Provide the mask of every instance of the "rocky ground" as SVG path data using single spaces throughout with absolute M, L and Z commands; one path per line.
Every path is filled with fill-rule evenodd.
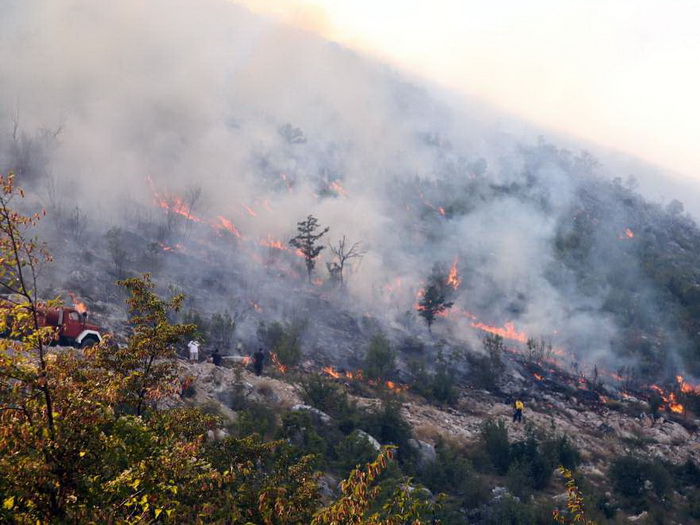
M 642 453 L 650 458 L 659 457 L 674 463 L 681 463 L 690 458 L 700 464 L 700 422 L 690 417 L 660 417 L 654 421 L 638 409 L 644 405 L 637 401 L 612 403 L 610 407 L 597 405 L 593 407 L 579 400 L 567 398 L 564 394 L 541 392 L 525 400 L 524 423 L 511 423 L 512 410 L 508 401 L 502 396 L 483 390 L 464 390 L 454 407 L 439 407 L 408 391 L 401 394 L 403 416 L 412 428 L 422 455 L 428 460 L 435 454 L 434 446 L 439 436 L 468 445 L 476 443 L 483 422 L 489 418 L 507 420 L 511 440 L 523 439 L 527 423 L 550 433 L 566 434 L 576 445 L 582 456 L 582 464 L 579 468 L 591 483 L 604 485 L 608 466 L 612 459 L 631 452 Z M 237 414 L 226 405 L 236 383 L 247 398 L 268 404 L 280 409 L 313 410 L 319 418 L 330 417 L 305 405 L 301 397 L 298 375 L 284 375 L 272 369 L 266 371 L 266 375 L 258 377 L 241 365 L 239 357 L 235 366 L 230 360 L 225 367 L 217 367 L 209 363 L 192 364 L 183 362 L 181 368 L 182 376 L 193 377 L 194 399 L 198 404 L 216 403 L 223 415 L 233 421 Z M 359 406 L 377 403 L 377 399 L 353 396 Z

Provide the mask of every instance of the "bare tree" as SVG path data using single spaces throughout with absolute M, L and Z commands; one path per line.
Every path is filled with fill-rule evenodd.
M 356 242 L 351 245 L 347 240 L 346 235 L 343 235 L 336 245 L 329 245 L 331 252 L 336 256 L 337 260 L 326 264 L 332 280 L 338 281 L 341 287 L 345 287 L 344 271 L 346 266 L 354 259 L 362 259 L 368 250 L 361 248 L 362 242 Z

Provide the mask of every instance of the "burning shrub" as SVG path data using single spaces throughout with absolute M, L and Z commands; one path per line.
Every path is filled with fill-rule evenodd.
M 276 321 L 269 324 L 261 322 L 257 332 L 258 337 L 264 346 L 269 350 L 274 353 L 281 364 L 288 367 L 296 365 L 299 361 L 302 355 L 301 346 L 301 336 L 306 323 L 298 321 L 291 323 L 282 324 Z
M 372 337 L 368 350 L 365 356 L 364 369 L 366 376 L 370 379 L 380 379 L 389 377 L 394 370 L 396 355 L 384 334 L 378 333 Z
M 302 382 L 302 397 L 305 402 L 339 420 L 341 420 L 354 411 L 354 407 L 350 402 L 346 392 L 338 385 L 330 381 L 319 375 L 311 375 Z

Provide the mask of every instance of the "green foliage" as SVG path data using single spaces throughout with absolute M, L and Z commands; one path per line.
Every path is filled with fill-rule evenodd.
M 483 425 L 481 431 L 481 442 L 487 457 L 494 470 L 499 474 L 503 475 L 507 472 L 510 465 L 511 459 L 510 444 L 506 425 L 503 420 L 499 419 L 498 421 L 487 420 Z
M 649 461 L 633 456 L 624 456 L 614 459 L 608 472 L 614 491 L 626 499 L 631 506 L 637 509 L 647 508 L 648 503 L 643 496 L 646 489 L 647 482 L 651 483 L 650 488 L 658 497 L 664 497 L 669 494 L 672 484 L 671 476 L 665 466 L 659 460 Z
M 475 508 L 488 500 L 489 492 L 474 470 L 465 450 L 460 449 L 443 440 L 439 440 L 436 445 L 436 460 L 424 466 L 420 473 L 419 479 L 434 493 L 442 492 L 447 493 L 451 496 L 448 501 L 454 499 L 460 507 L 465 507 L 469 509 Z
M 330 415 L 338 420 L 342 420 L 355 411 L 355 406 L 351 403 L 347 394 L 341 386 L 333 382 L 318 374 L 311 374 L 302 381 L 302 399 L 308 404 Z
M 323 438 L 316 430 L 313 417 L 309 412 L 303 410 L 286 412 L 282 418 L 282 426 L 280 430 L 280 437 L 296 447 L 305 454 L 310 454 L 321 457 L 326 453 L 327 444 Z
M 447 275 L 439 266 L 435 266 L 429 278 L 425 290 L 423 290 L 418 302 L 417 310 L 419 315 L 426 321 L 430 332 L 432 329 L 432 325 L 438 316 L 452 307 L 454 303 L 448 300 L 453 290 L 447 285 Z
M 450 405 L 456 403 L 458 396 L 458 391 L 456 387 L 455 360 L 455 356 L 451 355 L 449 359 L 444 357 L 442 350 L 439 350 L 435 362 L 434 372 L 428 372 L 424 362 L 412 361 L 410 365 L 414 380 L 411 390 L 426 398 L 427 400 Z
M 353 469 L 358 467 L 360 464 L 372 461 L 377 456 L 377 451 L 365 436 L 355 430 L 347 436 L 335 446 L 335 450 L 336 460 L 335 465 L 340 471 L 346 475 Z
M 569 470 L 574 470 L 581 463 L 581 456 L 579 451 L 566 435 L 562 435 L 553 438 L 545 439 L 541 446 L 543 450 L 548 451 L 553 455 L 555 463 Z
M 412 431 L 410 426 L 403 417 L 401 413 L 401 403 L 394 399 L 389 398 L 384 400 L 378 409 L 373 409 L 362 416 L 358 423 L 358 426 L 374 437 L 382 444 L 391 444 L 398 447 L 397 458 L 402 465 L 415 460 L 415 452 L 409 441 L 412 437 Z
M 280 363 L 287 366 L 293 366 L 297 364 L 301 358 L 302 353 L 301 344 L 301 337 L 306 324 L 300 322 L 296 322 L 284 324 L 275 321 L 269 324 L 261 321 L 257 333 L 259 339 L 265 348 L 275 353 Z
M 378 333 L 373 336 L 366 354 L 364 362 L 364 371 L 367 377 L 371 379 L 387 379 L 394 371 L 396 355 L 384 334 Z
M 472 376 L 475 383 L 482 388 L 493 390 L 498 389 L 498 385 L 501 377 L 505 370 L 505 364 L 503 361 L 503 355 L 505 348 L 502 336 L 489 334 L 483 339 L 483 344 L 485 352 L 485 356 L 469 356 L 472 367 Z
M 236 328 L 236 321 L 227 309 L 222 312 L 213 314 L 209 324 L 209 341 L 214 347 L 224 351 L 231 347 Z
M 208 444 L 202 454 L 217 471 L 229 473 L 218 490 L 232 496 L 228 508 L 221 508 L 215 517 L 219 522 L 303 525 L 310 523 L 320 503 L 320 496 L 315 474 L 312 467 L 312 458 L 308 456 L 300 459 L 292 449 L 282 441 L 264 443 L 255 438 L 251 437 L 243 439 L 229 438 Z
M 171 324 L 169 320 L 170 313 L 179 311 L 184 298 L 181 294 L 167 301 L 161 299 L 153 292 L 154 286 L 147 274 L 140 278 L 132 278 L 117 282 L 129 291 L 130 296 L 127 300 L 130 315 L 129 324 L 131 333 L 127 345 L 108 349 L 104 346 L 99 346 L 97 358 L 99 364 L 109 370 L 125 376 L 125 383 L 121 393 L 120 405 L 125 409 L 140 415 L 150 406 L 154 406 L 157 401 L 172 393 L 170 387 L 176 380 L 177 375 L 176 354 L 176 345 L 184 336 L 193 333 L 194 325 Z
M 262 403 L 246 400 L 244 404 L 239 408 L 234 428 L 237 436 L 242 437 L 247 437 L 256 434 L 264 438 L 270 438 L 275 434 L 279 426 L 276 412 L 268 406 Z
M 536 517 L 533 508 L 510 495 L 505 495 L 488 506 L 484 513 L 483 520 L 480 522 L 486 525 L 531 525 L 536 522 Z
M 372 507 L 379 494 L 380 490 L 376 483 L 378 478 L 387 467 L 388 463 L 392 458 L 392 451 L 384 448 L 375 461 L 367 464 L 363 469 L 354 469 L 347 479 L 340 484 L 342 496 L 337 500 L 317 513 L 311 523 L 313 525 L 357 524 L 368 525 L 399 525 L 428 523 L 427 519 L 435 513 L 435 508 L 431 503 L 418 497 L 407 481 L 401 484 L 378 512 L 372 512 Z M 439 525 L 439 520 L 432 520 L 433 525 Z
M 89 349 L 49 353 L 46 345 L 54 337 L 53 329 L 40 328 L 38 320 L 41 310 L 34 297 L 37 268 L 44 259 L 42 249 L 24 236 L 37 219 L 20 215 L 9 207 L 9 199 L 22 195 L 9 178 L 0 177 L 0 259 L 0 284 L 20 297 L 11 306 L 0 327 L 16 338 L 0 340 L 0 521 L 14 523 L 258 523 L 265 525 L 306 525 L 310 523 L 328 523 L 327 518 L 340 515 L 345 523 L 369 523 L 388 525 L 419 523 L 418 516 L 430 507 L 403 489 L 378 515 L 366 516 L 366 509 L 378 492 L 371 485 L 386 466 L 387 452 L 342 483 L 343 496 L 319 512 L 321 498 L 311 459 L 283 442 L 263 443 L 256 439 L 226 439 L 205 445 L 206 432 L 221 425 L 216 416 L 180 404 L 180 391 L 174 345 L 195 327 L 171 324 L 167 319 L 181 306 L 181 296 L 166 302 L 155 296 L 149 276 L 122 282 L 129 292 L 130 324 L 128 343 L 122 348 L 104 343 Z M 289 436 L 310 429 L 309 423 L 290 417 L 284 426 Z M 303 448 L 314 448 L 313 434 L 309 431 L 304 438 Z M 390 438 L 390 428 L 383 431 Z
M 319 228 L 319 221 L 310 213 L 305 220 L 297 223 L 297 228 L 298 234 L 288 242 L 289 244 L 299 250 L 304 258 L 307 270 L 309 283 L 311 282 L 311 276 L 316 264 L 316 260 L 320 253 L 325 247 L 317 244 L 323 235 L 329 231 L 329 228 L 322 229 L 319 233 L 315 233 Z

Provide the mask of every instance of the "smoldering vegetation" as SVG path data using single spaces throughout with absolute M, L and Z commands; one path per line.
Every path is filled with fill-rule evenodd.
M 114 280 L 140 272 L 151 272 L 164 291 L 186 293 L 188 310 L 204 317 L 227 314 L 236 320 L 237 337 L 255 345 L 260 321 L 279 320 L 302 328 L 305 355 L 350 364 L 360 361 L 367 341 L 380 330 L 399 341 L 415 336 L 475 347 L 488 329 L 522 344 L 524 336 L 544 337 L 585 363 L 632 368 L 650 376 L 696 371 L 700 351 L 698 266 L 694 258 L 700 246 L 700 231 L 678 200 L 662 207 L 639 196 L 634 182 L 584 151 L 574 153 L 503 123 L 508 119 L 454 99 L 313 35 L 260 18 L 228 2 L 174 1 L 97 3 L 80 0 L 5 1 L 0 8 L 0 170 L 13 170 L 30 193 L 31 205 L 49 211 L 41 232 L 57 259 L 43 274 L 44 294 L 73 291 L 86 299 L 109 327 L 118 328 L 120 295 Z M 418 295 L 435 267 L 458 272 L 450 299 L 455 306 L 436 322 L 432 337 L 414 310 Z M 311 213 L 329 230 L 310 285 L 302 260 L 288 244 L 299 222 Z M 326 270 L 334 260 L 331 248 L 345 235 L 349 246 L 357 242 L 365 256 L 348 261 L 342 287 Z

